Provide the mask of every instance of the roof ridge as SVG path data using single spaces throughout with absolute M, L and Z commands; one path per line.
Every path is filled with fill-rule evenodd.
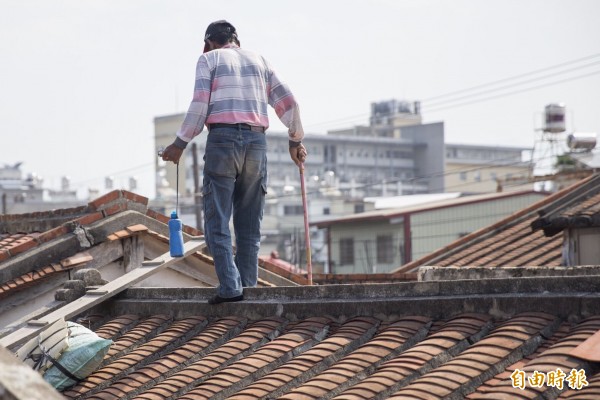
M 148 198 L 125 190 L 114 190 L 87 203 L 87 205 L 60 209 L 56 209 L 45 211 L 40 211 L 18 214 L 8 214 L 0 215 L 0 232 L 9 233 L 38 232 L 54 228 L 63 224 L 68 221 L 79 220 L 90 214 L 97 212 L 102 212 L 103 218 L 128 209 L 140 211 L 146 213 L 148 202 Z M 34 223 L 38 225 L 32 229 L 25 229 L 33 225 Z M 40 227 L 45 227 L 48 229 L 40 229 Z

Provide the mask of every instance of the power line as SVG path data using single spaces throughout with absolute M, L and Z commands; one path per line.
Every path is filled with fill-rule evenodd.
M 504 97 L 511 95 L 533 90 L 550 86 L 579 79 L 598 74 L 600 74 L 600 70 L 593 72 L 569 78 L 540 85 L 518 90 L 498 95 L 491 96 L 474 100 L 446 106 L 438 107 L 440 108 L 432 107 L 434 108 L 426 111 L 430 112 L 435 112 L 443 110 L 462 106 L 481 102 L 493 99 Z
M 514 83 L 490 90 L 463 96 L 453 99 L 449 99 L 435 102 L 435 100 L 453 96 L 483 88 L 489 87 L 554 69 L 570 65 L 595 58 L 600 57 L 600 53 L 596 53 L 591 55 L 528 72 L 463 89 L 435 96 L 422 100 L 423 105 L 422 108 L 429 112 L 436 112 L 442 110 L 494 99 L 537 89 L 591 76 L 600 73 L 600 71 L 598 71 L 540 85 L 506 93 L 465 102 L 458 104 L 439 107 L 434 107 L 442 104 L 457 101 L 457 100 L 480 96 L 499 90 L 522 85 L 539 80 L 563 74 L 598 64 L 600 62 L 594 62 L 545 75 L 544 77 L 538 77 L 518 83 Z M 329 125 L 341 122 L 349 122 L 361 120 L 368 116 L 368 112 L 355 115 L 311 124 L 306 127 L 312 127 Z M 427 108 L 427 102 L 433 102 L 431 110 Z M 386 113 L 379 116 L 385 117 Z M 393 115 L 391 111 L 388 115 Z
M 154 163 L 147 163 L 116 172 L 108 173 L 101 177 L 90 178 L 80 181 L 70 183 L 75 186 L 84 185 L 104 178 L 107 176 L 118 176 L 140 170 L 144 170 L 144 172 L 154 172 L 150 170 L 154 165 Z
M 551 66 L 535 70 L 510 77 L 482 84 L 468 88 L 455 91 L 436 96 L 423 100 L 423 102 L 427 102 L 441 98 L 451 96 L 485 87 L 490 86 L 531 75 L 568 65 L 591 59 L 595 58 L 600 56 L 600 52 L 592 55 L 565 62 Z
M 423 101 L 424 105 L 436 108 L 435 107 L 441 104 L 450 103 L 467 98 L 480 96 L 488 93 L 526 84 L 532 82 L 547 79 L 554 76 L 561 75 L 565 73 L 571 72 L 589 67 L 600 64 L 600 61 L 596 61 L 582 66 L 579 66 L 565 70 L 552 73 L 540 76 L 524 81 L 515 82 L 495 88 L 484 91 L 480 91 L 462 96 L 440 101 L 436 102 L 431 106 L 427 100 L 427 102 Z

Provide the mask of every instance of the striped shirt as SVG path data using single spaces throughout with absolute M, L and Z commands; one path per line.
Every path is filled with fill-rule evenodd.
M 299 113 L 299 107 L 288 86 L 280 80 L 268 62 L 257 53 L 243 49 L 230 42 L 221 48 L 202 54 L 197 62 L 195 87 L 193 98 L 181 127 L 177 133 L 177 143 L 184 146 L 202 131 L 204 126 L 216 123 L 241 123 L 268 128 L 269 124 L 267 106 L 272 106 L 280 120 L 287 127 L 290 141 L 299 143 L 304 135 Z

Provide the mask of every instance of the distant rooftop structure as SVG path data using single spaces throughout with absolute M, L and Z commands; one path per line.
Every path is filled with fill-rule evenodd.
M 569 153 L 569 156 L 578 162 L 584 168 L 596 170 L 600 168 L 600 151 L 591 151 L 589 152 L 573 153 Z
M 394 208 L 401 208 L 413 206 L 424 205 L 428 203 L 453 199 L 457 198 L 461 196 L 461 192 L 454 192 L 452 193 L 419 194 L 413 195 L 405 195 L 389 197 L 370 197 L 363 199 L 367 203 L 373 203 L 375 210 Z
M 404 127 L 422 124 L 422 118 L 420 112 L 420 101 L 412 102 L 394 99 L 371 103 L 371 112 L 368 126 L 360 125 L 349 128 L 328 131 L 328 134 L 337 135 L 360 136 L 382 137 L 393 138 L 401 138 L 402 136 L 399 128 Z

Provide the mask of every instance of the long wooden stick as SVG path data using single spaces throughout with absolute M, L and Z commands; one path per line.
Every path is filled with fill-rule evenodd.
M 310 242 L 309 221 L 308 218 L 308 212 L 306 190 L 305 186 L 304 171 L 304 165 L 302 162 L 299 167 L 300 173 L 302 198 L 304 217 L 305 238 L 307 263 L 308 283 L 309 285 L 313 285 L 312 274 L 311 247 Z

